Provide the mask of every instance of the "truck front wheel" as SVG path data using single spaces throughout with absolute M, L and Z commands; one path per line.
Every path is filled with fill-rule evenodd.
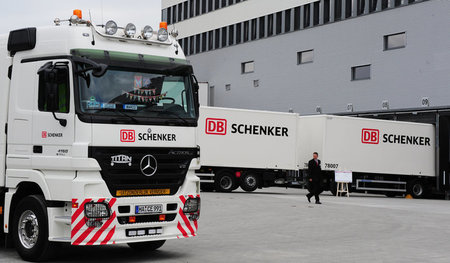
M 20 201 L 14 212 L 13 220 L 11 226 L 13 242 L 20 256 L 27 261 L 41 261 L 49 259 L 53 254 L 56 244 L 48 241 L 48 224 L 47 211 L 44 198 L 40 195 L 32 195 L 26 197 Z
M 158 249 L 164 245 L 165 241 L 166 240 L 161 240 L 159 241 L 152 241 L 144 242 L 132 243 L 128 243 L 128 246 L 133 249 L 140 251 L 153 251 Z
M 257 188 L 259 183 L 259 179 L 258 176 L 252 173 L 248 173 L 250 174 L 246 174 L 241 177 L 241 187 L 244 191 L 251 192 L 255 191 Z
M 230 171 L 222 171 L 216 174 L 215 182 L 216 190 L 220 192 L 231 192 L 234 188 L 236 184 L 236 180 L 234 174 Z

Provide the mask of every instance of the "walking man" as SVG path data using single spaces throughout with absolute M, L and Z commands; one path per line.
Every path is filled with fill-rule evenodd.
M 309 161 L 308 166 L 308 182 L 309 186 L 308 188 L 309 192 L 307 195 L 308 202 L 311 202 L 311 197 L 314 196 L 315 198 L 315 203 L 317 204 L 321 204 L 319 197 L 319 195 L 322 191 L 322 184 L 323 178 L 322 180 L 321 162 L 318 158 L 318 153 L 314 151 L 313 155 L 313 159 Z

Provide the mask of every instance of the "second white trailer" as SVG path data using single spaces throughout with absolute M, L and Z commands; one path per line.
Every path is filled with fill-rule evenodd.
M 381 120 L 362 118 L 325 115 L 299 117 L 298 140 L 298 161 L 302 164 L 303 169 L 307 169 L 307 163 L 314 151 L 319 153 L 326 180 L 329 184 L 324 188 L 334 189 L 334 171 L 349 171 L 353 173 L 353 189 L 361 191 L 383 191 L 389 195 L 408 192 L 414 193 L 411 188 L 416 188 L 416 194 L 420 195 L 426 193 L 430 182 L 436 175 L 435 150 L 435 127 L 430 124 Z

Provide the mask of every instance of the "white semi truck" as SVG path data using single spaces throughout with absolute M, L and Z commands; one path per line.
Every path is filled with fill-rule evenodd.
M 401 121 L 381 120 L 370 118 L 348 117 L 327 115 L 307 116 L 298 116 L 298 114 L 208 107 L 201 107 L 198 131 L 198 140 L 202 153 L 200 160 L 201 168 L 196 171 L 202 182 L 202 189 L 229 192 L 240 186 L 247 191 L 253 191 L 258 188 L 296 181 L 306 182 L 308 161 L 312 158 L 312 152 L 318 152 L 322 161 L 324 190 L 336 191 L 335 172 L 353 172 L 353 181 L 350 185 L 352 191 L 381 193 L 391 196 L 408 193 L 416 197 L 422 197 L 433 192 L 444 192 L 448 184 L 448 171 L 443 168 L 437 168 L 437 163 L 448 166 L 444 154 L 448 151 L 448 147 L 439 147 L 437 140 L 443 141 L 446 137 L 448 145 L 448 132 L 439 132 L 434 124 Z
M 7 243 L 13 243 L 22 259 L 35 261 L 47 258 L 58 244 L 65 242 L 80 246 L 128 243 L 134 249 L 151 250 L 161 247 L 167 239 L 185 238 L 196 236 L 200 211 L 200 184 L 197 175 L 199 151 L 196 140 L 196 129 L 198 118 L 198 87 L 192 69 L 176 41 L 176 32 L 169 33 L 164 22 L 154 31 L 149 25 L 138 32 L 132 23 L 120 28 L 113 20 L 99 26 L 82 19 L 81 11 L 76 10 L 69 20 L 54 19 L 55 25 L 50 27 L 18 29 L 0 37 L 0 189 L 0 235 L 6 236 Z

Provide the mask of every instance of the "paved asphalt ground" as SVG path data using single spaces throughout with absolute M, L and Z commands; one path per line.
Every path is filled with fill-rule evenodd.
M 198 237 L 189 239 L 169 241 L 157 252 L 137 254 L 125 245 L 98 248 L 82 247 L 64 247 L 57 258 L 57 262 L 347 262 L 450 262 L 450 202 L 442 200 L 412 200 L 369 195 L 354 195 L 349 198 L 337 198 L 327 194 L 323 194 L 321 206 L 307 203 L 304 190 L 296 189 L 271 188 L 249 193 L 238 191 L 230 194 L 218 193 L 202 193 L 202 210 Z M 0 248 L 0 262 L 22 262 L 14 250 Z

